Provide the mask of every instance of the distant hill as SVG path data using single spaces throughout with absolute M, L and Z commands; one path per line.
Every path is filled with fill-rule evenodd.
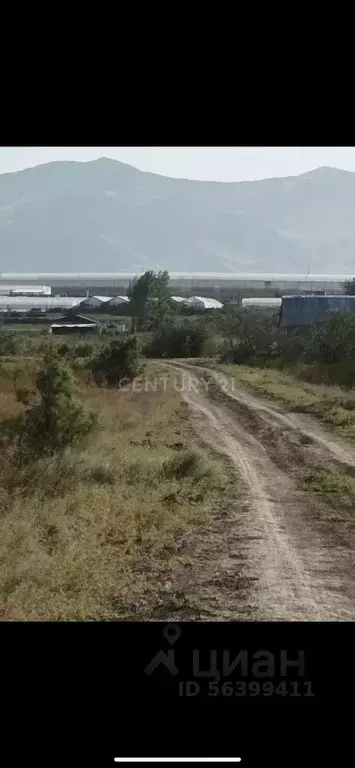
M 296 177 L 280 178 L 252 182 L 226 183 L 174 179 L 140 171 L 126 164 L 105 158 L 90 162 L 54 162 L 15 173 L 0 175 L 0 271 L 130 271 L 160 267 L 173 271 L 308 272 L 355 273 L 355 173 L 329 168 L 320 168 Z

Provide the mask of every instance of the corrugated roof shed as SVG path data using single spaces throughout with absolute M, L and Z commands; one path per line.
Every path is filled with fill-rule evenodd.
M 280 316 L 280 325 L 287 327 L 298 327 L 311 325 L 312 323 L 325 321 L 330 317 L 337 314 L 351 311 L 355 311 L 355 296 L 341 295 L 334 296 L 290 296 L 282 298 L 282 302 Z

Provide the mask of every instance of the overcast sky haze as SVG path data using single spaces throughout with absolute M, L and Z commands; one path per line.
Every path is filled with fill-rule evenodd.
M 9 173 L 53 161 L 64 160 L 89 161 L 103 156 L 111 158 L 133 165 L 143 171 L 148 171 L 168 176 L 201 180 L 224 181 L 236 181 L 253 180 L 278 176 L 288 176 L 297 175 L 318 167 L 329 166 L 351 171 L 355 171 L 355 147 L 180 147 L 0 147 L 0 174 Z

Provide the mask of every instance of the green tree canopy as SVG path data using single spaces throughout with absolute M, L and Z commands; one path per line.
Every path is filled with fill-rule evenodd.
M 162 319 L 171 308 L 171 304 L 169 288 L 169 275 L 167 271 L 160 271 L 156 273 L 153 271 L 147 271 L 139 278 L 133 281 L 128 291 L 128 295 L 131 301 L 132 323 L 132 332 L 134 332 L 136 323 L 139 330 L 147 326 L 154 327 L 159 324 Z
M 351 279 L 346 281 L 344 284 L 344 290 L 347 295 L 355 295 L 355 277 Z

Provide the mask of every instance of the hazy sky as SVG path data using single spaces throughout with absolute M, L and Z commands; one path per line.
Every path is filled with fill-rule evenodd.
M 252 180 L 277 176 L 296 175 L 321 166 L 331 166 L 355 172 L 355 147 L 221 147 L 0 147 L 0 173 L 7 173 L 56 160 L 69 160 L 86 161 L 105 156 L 131 164 L 142 170 L 169 176 L 204 180 L 231 181 Z

